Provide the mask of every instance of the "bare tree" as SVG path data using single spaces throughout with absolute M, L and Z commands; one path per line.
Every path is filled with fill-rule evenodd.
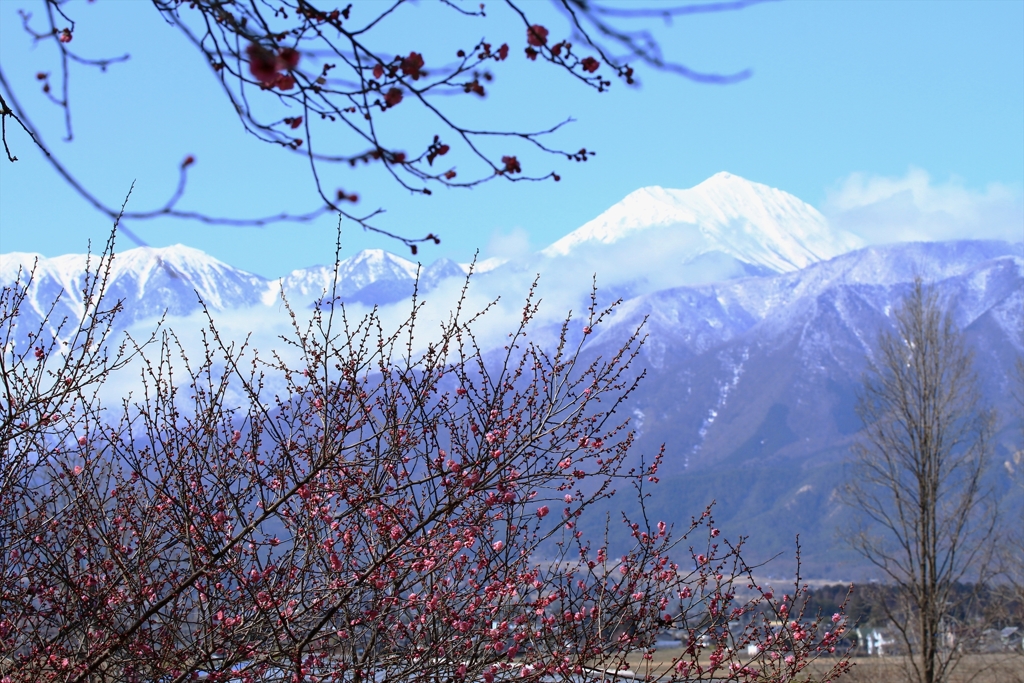
M 951 621 L 955 584 L 967 579 L 980 584 L 987 576 L 996 528 L 996 511 L 983 488 L 982 478 L 990 456 L 989 437 L 994 414 L 983 403 L 964 337 L 933 291 L 917 278 L 911 291 L 893 313 L 894 328 L 880 332 L 876 357 L 870 364 L 857 410 L 866 427 L 854 449 L 856 460 L 855 476 L 845 489 L 847 503 L 865 514 L 864 524 L 853 534 L 853 545 L 895 585 L 894 598 L 883 605 L 907 654 L 907 676 L 922 683 L 947 681 L 963 649 L 956 646 L 957 631 Z
M 1006 532 L 1000 543 L 1001 555 L 1001 579 L 1003 583 L 996 588 L 1004 592 L 1005 599 L 1000 602 L 997 617 L 1004 625 L 1016 625 L 1024 622 L 1024 520 L 1018 507 L 1016 512 L 1009 517 L 1010 523 L 1006 525 Z M 1017 435 L 1020 439 L 1014 446 L 1013 451 L 1004 465 L 1011 480 L 1011 486 L 1015 487 L 1019 495 L 1024 489 L 1024 356 L 1017 356 L 1012 380 L 1013 386 L 1012 395 L 1016 408 L 1019 431 Z M 1019 654 L 1024 654 L 1020 646 L 1012 649 Z M 1024 341 L 1024 327 L 1021 328 L 1021 336 Z

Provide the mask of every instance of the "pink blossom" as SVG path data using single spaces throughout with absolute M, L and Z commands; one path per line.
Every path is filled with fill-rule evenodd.
M 499 552 L 503 549 L 504 545 L 503 541 L 499 540 L 492 544 L 492 547 L 494 551 Z
M 837 612 L 833 614 L 831 619 L 833 623 L 838 623 L 841 619 L 841 614 Z
M 78 444 L 81 446 L 85 446 L 88 442 L 88 441 L 87 437 L 83 435 L 78 438 Z
M 545 505 L 538 508 L 536 512 L 538 518 L 542 518 L 546 516 L 549 512 L 549 507 Z

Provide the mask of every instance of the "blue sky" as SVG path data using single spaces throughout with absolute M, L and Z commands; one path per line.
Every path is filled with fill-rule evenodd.
M 695 68 L 726 73 L 751 67 L 754 77 L 736 85 L 712 86 L 641 70 L 642 87 L 596 94 L 523 57 L 519 47 L 500 68 L 491 94 L 484 102 L 451 101 L 459 114 L 479 123 L 519 121 L 526 127 L 543 127 L 570 116 L 576 119 L 558 138 L 565 147 L 597 149 L 597 157 L 583 165 L 527 155 L 524 162 L 563 174 L 561 183 L 492 183 L 474 190 L 440 190 L 431 197 L 413 196 L 375 171 L 332 170 L 326 185 L 360 193 L 362 209 L 386 208 L 381 227 L 413 236 L 436 232 L 444 241 L 420 253 L 426 263 L 442 255 L 466 262 L 478 248 L 483 257 L 543 247 L 597 215 L 630 192 L 646 185 L 687 188 L 722 170 L 785 190 L 822 209 L 838 225 L 857 230 L 871 241 L 979 236 L 1022 239 L 1024 228 L 1024 1 L 876 2 L 770 2 L 734 12 L 689 17 L 657 30 L 667 54 Z M 79 24 L 74 43 L 85 55 L 131 54 L 133 59 L 102 74 L 73 67 L 72 95 L 76 140 L 63 143 L 60 113 L 42 98 L 34 74 L 58 69 L 52 44 L 33 45 L 21 29 L 18 8 L 42 14 L 42 2 L 4 0 L 0 5 L 0 63 L 13 88 L 51 146 L 94 192 L 113 205 L 136 183 L 131 206 L 139 211 L 162 203 L 174 187 L 179 162 L 189 153 L 197 157 L 184 207 L 237 217 L 309 209 L 317 204 L 305 164 L 246 136 L 207 68 L 175 29 L 165 25 L 148 3 L 106 0 L 68 5 Z M 7 129 L 17 164 L 0 159 L 0 251 L 36 251 L 48 256 L 84 251 L 88 240 L 102 240 L 110 224 L 62 183 L 23 134 Z M 262 229 L 215 228 L 171 220 L 139 222 L 129 226 L 151 245 L 189 244 L 236 266 L 271 277 L 331 259 L 336 219 L 326 216 L 313 225 L 284 225 Z M 442 26 L 429 1 L 398 13 L 385 31 L 396 52 L 420 48 L 428 64 L 444 61 L 454 32 L 521 45 L 523 28 L 495 1 L 486 21 Z M 408 255 L 399 244 L 347 227 L 343 234 L 345 255 L 376 246 Z M 411 137 L 430 135 L 410 120 Z M 544 19 L 557 35 L 557 21 Z

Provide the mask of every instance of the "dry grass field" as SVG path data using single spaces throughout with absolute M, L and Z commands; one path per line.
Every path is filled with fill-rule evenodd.
M 949 679 L 949 683 L 1024 683 L 1024 655 L 1011 653 L 1003 654 L 968 655 L 962 660 Z M 854 665 L 850 673 L 839 680 L 848 683 L 903 683 L 909 679 L 904 672 L 905 663 L 901 657 L 856 657 L 851 659 Z
M 1024 653 L 1001 653 L 1001 654 L 967 655 L 954 672 L 948 683 L 1024 683 Z M 904 683 L 909 680 L 904 671 L 904 662 L 902 657 L 854 657 L 850 659 L 854 665 L 849 673 L 839 679 L 840 683 Z M 633 671 L 641 677 L 648 671 L 656 676 L 666 672 L 672 660 L 681 651 L 669 649 L 658 651 L 650 662 L 645 662 L 638 656 L 629 659 Z M 806 669 L 813 681 L 816 673 L 823 673 L 837 660 L 824 658 Z

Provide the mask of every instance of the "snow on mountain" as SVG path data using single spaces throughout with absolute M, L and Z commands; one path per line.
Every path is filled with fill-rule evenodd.
M 717 499 L 715 518 L 726 534 L 751 533 L 748 551 L 767 558 L 790 548 L 797 533 L 805 544 L 804 565 L 811 576 L 866 575 L 868 567 L 837 540 L 836 527 L 844 516 L 833 494 L 842 485 L 851 443 L 863 426 L 855 410 L 867 364 L 876 347 L 879 331 L 892 325 L 892 313 L 919 276 L 933 287 L 967 337 L 985 403 L 999 411 L 993 445 L 992 493 L 1004 508 L 1021 510 L 1021 491 L 1011 485 L 1002 463 L 1019 450 L 1020 416 L 1012 410 L 1018 390 L 1014 368 L 1024 352 L 1024 247 L 1021 243 L 962 241 L 938 243 L 909 243 L 862 249 L 789 273 L 659 291 L 627 301 L 591 336 L 584 361 L 613 354 L 642 321 L 647 338 L 638 364 L 648 375 L 622 412 L 644 417 L 635 452 L 652 454 L 665 444 L 667 448 L 648 513 L 684 525 L 691 511 Z M 801 499 L 797 508 L 786 502 Z
M 392 303 L 410 297 L 418 274 L 420 291 L 431 290 L 441 281 L 450 277 L 462 277 L 464 273 L 460 266 L 449 259 L 442 258 L 425 267 L 381 249 L 367 249 L 339 262 L 337 296 L 348 302 L 357 302 L 372 306 Z M 268 305 L 274 301 L 282 290 L 291 301 L 306 305 L 331 292 L 334 286 L 335 268 L 327 264 L 294 271 L 278 281 L 269 283 L 262 300 Z
M 789 194 L 721 172 L 690 190 L 647 188 L 636 191 L 597 218 L 562 238 L 525 263 L 493 258 L 477 262 L 478 288 L 489 296 L 525 292 L 537 271 L 549 293 L 557 292 L 560 305 L 573 306 L 574 292 L 585 293 L 595 271 L 604 293 L 627 298 L 684 285 L 727 280 L 738 277 L 791 271 L 856 248 L 856 237 L 830 229 L 820 213 Z M 179 245 L 163 248 L 135 248 L 116 254 L 112 268 L 109 294 L 125 301 L 125 323 L 163 314 L 187 315 L 199 309 L 199 298 L 214 311 L 276 302 L 282 291 L 299 309 L 310 305 L 333 288 L 334 266 L 326 265 L 297 270 L 279 279 L 268 280 L 232 267 L 197 250 Z M 418 264 L 380 249 L 368 249 L 339 262 L 338 296 L 345 301 L 376 305 L 398 302 L 412 294 Z M 63 289 L 58 314 L 80 316 L 86 256 L 68 255 L 39 260 L 30 304 L 38 317 Z M 428 291 L 447 278 L 463 277 L 467 267 L 442 258 L 420 272 L 420 291 Z M 38 255 L 14 253 L 3 255 L 0 278 L 4 284 L 13 282 L 19 267 L 31 268 Z
M 234 268 L 198 250 L 180 244 L 161 248 L 140 247 L 117 253 L 110 265 L 108 298 L 123 301 L 125 323 L 163 314 L 186 315 L 200 308 L 199 299 L 216 311 L 256 304 L 265 285 L 264 278 Z M 80 317 L 87 269 L 94 273 L 103 267 L 97 255 L 70 254 L 48 259 L 37 254 L 11 253 L 0 257 L 0 283 L 7 285 L 14 282 L 20 270 L 23 278 L 33 272 L 33 282 L 28 301 L 32 313 L 40 319 L 59 294 L 61 301 L 55 312 L 61 317 L 68 315 L 74 318 Z
M 461 265 L 447 258 L 443 258 L 437 260 L 429 266 L 423 270 L 420 276 L 420 289 L 424 291 L 428 291 L 434 288 L 441 282 L 449 278 L 456 277 L 461 279 L 465 277 L 466 272 Z
M 380 249 L 367 249 L 338 263 L 338 296 L 347 299 L 369 285 L 385 280 L 411 283 L 416 276 L 417 264 Z M 333 290 L 335 271 L 334 265 L 321 265 L 294 271 L 281 279 L 280 284 L 286 296 L 291 300 L 299 299 L 308 304 Z M 276 283 L 270 287 L 271 299 L 276 297 L 279 290 Z
M 802 327 L 817 314 L 817 307 L 827 292 L 855 292 L 861 304 L 880 311 L 893 303 L 894 293 L 920 277 L 927 282 L 944 283 L 962 319 L 957 321 L 965 327 L 994 305 L 990 297 L 995 290 L 1001 298 L 1013 291 L 1012 283 L 1024 278 L 1024 249 L 1022 245 L 996 241 L 958 241 L 929 243 L 909 243 L 863 248 L 791 273 L 668 289 L 635 298 L 624 303 L 596 338 L 606 335 L 617 337 L 634 328 L 645 318 L 653 337 L 671 336 L 678 351 L 685 347 L 687 355 L 703 353 L 756 328 L 760 345 L 786 331 Z M 863 312 L 841 297 L 828 305 L 836 305 L 849 326 L 858 327 L 864 323 L 851 321 Z M 1014 325 L 1024 324 L 1022 310 L 1007 318 L 1002 333 L 1012 337 Z
M 547 247 L 541 253 L 549 258 L 568 257 L 583 248 L 616 244 L 635 239 L 643 239 L 673 249 L 676 262 L 683 264 L 709 253 L 720 252 L 747 264 L 774 272 L 792 271 L 863 246 L 863 242 L 852 234 L 830 228 L 825 218 L 815 208 L 782 191 L 722 171 L 687 191 L 650 187 L 637 190 L 596 218 Z
M 742 326 L 825 284 L 811 280 L 818 277 L 878 283 L 907 279 L 911 273 L 944 268 L 952 273 L 961 263 L 982 261 L 995 243 L 963 242 L 956 250 L 931 254 L 929 246 L 909 246 L 896 263 L 879 246 L 858 251 L 848 259 L 827 260 L 855 249 L 860 241 L 848 233 L 831 229 L 820 212 L 785 192 L 721 172 L 689 190 L 676 190 L 653 187 L 636 191 L 592 221 L 569 234 L 530 259 L 508 262 L 492 258 L 477 263 L 474 292 L 487 301 L 501 296 L 510 301 L 525 294 L 538 271 L 542 274 L 539 293 L 552 310 L 578 309 L 596 272 L 601 296 L 631 300 L 623 310 L 640 305 L 639 296 L 662 298 L 675 288 L 717 283 L 712 299 L 704 296 L 713 290 L 691 289 L 687 301 L 673 302 L 655 313 L 654 319 L 686 329 L 698 347 Z M 200 309 L 199 298 L 213 311 L 275 304 L 282 292 L 297 309 L 307 308 L 331 290 L 336 269 L 330 264 L 297 270 L 273 281 L 234 268 L 193 248 L 180 246 L 130 249 L 115 255 L 108 294 L 125 302 L 122 323 L 128 324 L 162 314 L 187 315 Z M 446 280 L 465 277 L 466 266 L 442 258 L 425 268 L 381 249 L 368 249 L 338 263 L 338 297 L 344 301 L 374 306 L 401 302 L 411 295 L 419 269 L 419 292 L 428 292 Z M 63 289 L 56 316 L 80 317 L 86 256 L 68 255 L 39 259 L 29 303 L 37 320 Z M 0 284 L 13 283 L 19 267 L 30 268 L 38 255 L 15 253 L 0 256 Z M 762 278 L 756 293 L 738 284 L 744 277 L 803 272 L 800 277 Z
M 111 263 L 107 299 L 123 301 L 123 312 L 118 320 L 125 326 L 166 313 L 170 316 L 186 316 L 200 310 L 203 305 L 214 311 L 273 305 L 283 289 L 291 302 L 299 308 L 309 307 L 332 288 L 335 270 L 333 266 L 318 266 L 294 271 L 283 278 L 272 280 L 234 268 L 196 249 L 181 244 L 162 248 L 141 247 L 118 252 Z M 0 285 L 7 286 L 33 272 L 33 285 L 29 292 L 22 325 L 30 328 L 42 320 L 53 303 L 58 301 L 50 320 L 80 320 L 87 269 L 95 273 L 101 264 L 97 255 L 72 254 L 49 258 L 37 254 L 14 252 L 0 255 Z M 341 261 L 338 267 L 338 296 L 344 301 L 375 305 L 400 301 L 410 296 L 419 269 L 420 291 L 428 291 L 447 278 L 465 276 L 461 266 L 448 259 L 439 259 L 426 268 L 380 249 L 369 249 Z
M 479 274 L 485 273 L 493 270 L 509 262 L 509 260 L 502 257 L 490 257 L 490 258 L 479 260 L 474 263 L 462 263 L 458 264 L 464 275 L 470 272 L 471 266 L 474 273 Z

